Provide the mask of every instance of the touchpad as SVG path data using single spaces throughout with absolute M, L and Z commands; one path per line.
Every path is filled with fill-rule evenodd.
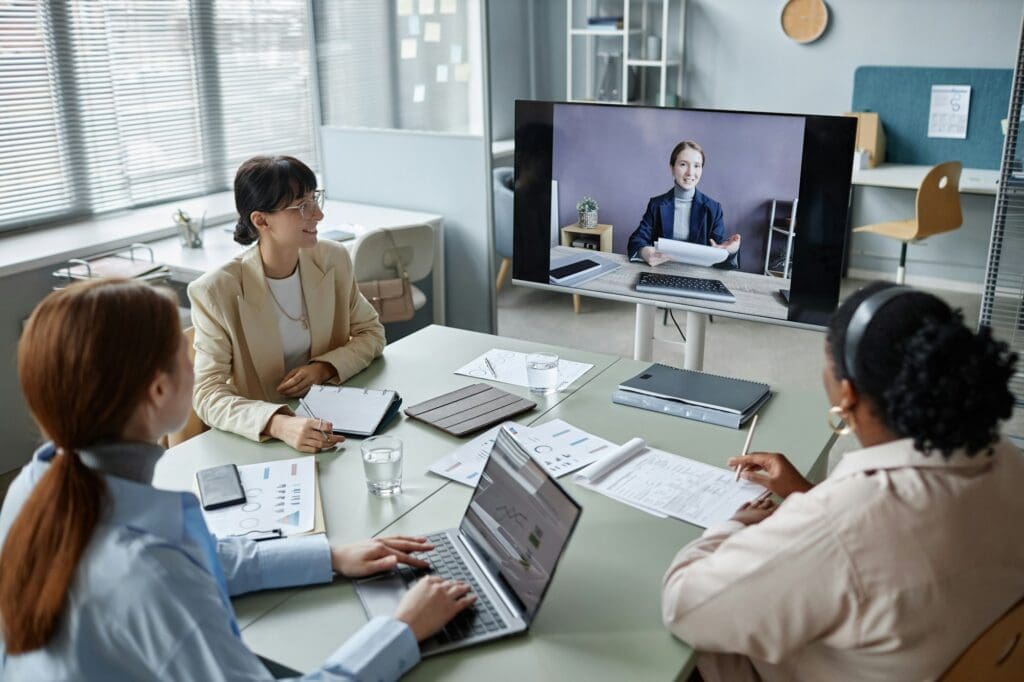
M 382 615 L 391 616 L 395 611 L 397 606 L 407 589 L 403 580 L 397 574 L 391 573 L 356 582 L 357 593 L 369 618 Z

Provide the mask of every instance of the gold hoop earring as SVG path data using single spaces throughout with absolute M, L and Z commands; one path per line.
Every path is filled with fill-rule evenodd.
M 826 420 L 829 427 L 836 435 L 843 436 L 850 434 L 852 429 L 847 418 L 843 416 L 843 408 L 837 405 L 830 407 Z M 833 414 L 841 418 L 840 426 L 833 422 Z

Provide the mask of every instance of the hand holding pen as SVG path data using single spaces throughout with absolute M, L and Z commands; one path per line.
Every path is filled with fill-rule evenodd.
M 748 429 L 746 440 L 742 450 L 741 457 L 745 457 L 748 455 L 749 449 L 758 419 L 758 415 L 755 414 Z M 745 467 L 742 463 L 736 465 L 735 481 L 739 481 L 741 473 Z
M 767 452 L 755 452 L 731 458 L 726 463 L 730 467 L 736 467 L 740 475 L 746 480 L 762 485 L 772 493 L 782 498 L 797 492 L 801 493 L 810 490 L 813 486 L 807 479 L 802 476 L 783 454 Z M 748 446 L 751 437 L 748 432 Z

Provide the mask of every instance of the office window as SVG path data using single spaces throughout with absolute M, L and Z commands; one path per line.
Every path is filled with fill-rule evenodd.
M 229 188 L 236 165 L 256 153 L 291 153 L 315 165 L 311 32 L 307 0 L 56 0 L 40 3 L 29 0 L 7 0 L 0 4 L 0 129 L 0 231 L 204 194 Z
M 323 124 L 330 125 L 424 130 L 442 132 L 479 134 L 483 133 L 481 3 L 477 0 L 391 0 L 387 2 L 363 2 L 359 0 L 314 1 L 314 19 Z

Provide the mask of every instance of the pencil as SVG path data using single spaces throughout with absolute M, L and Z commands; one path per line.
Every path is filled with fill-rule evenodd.
M 746 440 L 742 451 L 741 456 L 747 456 L 758 418 L 758 415 L 755 414 L 748 430 Z M 744 468 L 743 465 L 737 465 L 735 477 L 735 481 L 739 481 L 741 472 Z

